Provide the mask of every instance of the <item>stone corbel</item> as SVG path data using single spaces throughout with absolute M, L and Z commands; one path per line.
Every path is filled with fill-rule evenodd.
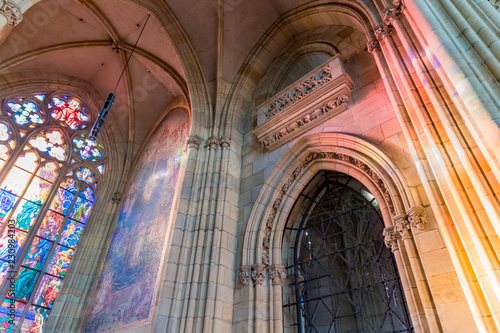
M 255 285 L 262 285 L 263 281 L 264 283 L 265 275 L 265 268 L 266 266 L 262 264 L 256 264 L 252 266 L 251 277 L 254 284 Z
M 410 222 L 408 220 L 406 214 L 402 214 L 394 217 L 393 218 L 393 222 L 395 226 L 395 230 L 400 234 L 402 239 L 412 238 Z
M 373 38 L 369 40 L 367 44 L 367 48 L 368 52 L 372 53 L 375 52 L 380 52 L 381 50 L 379 41 L 375 38 Z
M 426 217 L 424 213 L 424 208 L 420 206 L 414 206 L 416 207 L 411 207 L 407 212 L 409 222 L 411 226 L 412 227 L 420 231 L 424 230 L 425 226 L 427 223 Z
M 377 40 L 382 41 L 385 37 L 390 35 L 394 30 L 393 26 L 389 24 L 383 23 L 382 23 L 376 27 L 375 30 L 375 37 L 376 35 Z
M 17 26 L 22 20 L 22 13 L 21 9 L 18 5 L 14 3 L 9 0 L 0 0 L 1 4 L 0 5 L 0 13 L 4 15 L 7 19 L 10 26 Z
M 283 284 L 286 278 L 285 267 L 280 265 L 272 265 L 268 267 L 269 275 L 269 276 L 273 286 L 278 285 L 283 286 Z
M 113 204 L 119 204 L 122 199 L 122 194 L 119 192 L 115 192 L 112 197 L 111 200 Z
M 397 250 L 399 249 L 398 240 L 398 232 L 396 231 L 394 226 L 390 226 L 392 227 L 387 227 L 383 229 L 384 242 L 387 247 L 390 248 L 393 253 Z
M 239 279 L 243 285 L 251 285 L 251 267 L 249 266 L 243 265 L 245 266 L 241 266 L 238 276 Z

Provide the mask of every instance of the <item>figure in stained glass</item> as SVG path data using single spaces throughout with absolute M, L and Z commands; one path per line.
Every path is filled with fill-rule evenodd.
M 28 231 L 31 226 L 35 220 L 40 206 L 29 201 L 23 200 L 21 206 L 17 208 L 16 212 L 18 211 L 15 219 L 16 221 L 16 225 L 18 228 Z
M 33 269 L 40 270 L 49 252 L 51 247 L 51 243 L 36 236 L 29 250 L 23 263 L 24 266 L 27 266 Z
M 43 237 L 52 241 L 54 241 L 57 236 L 58 232 L 60 229 L 64 219 L 65 218 L 61 215 L 52 211 L 49 211 L 42 222 L 42 224 L 37 234 L 38 236 Z
M 28 301 L 30 297 L 37 279 L 38 274 L 35 270 L 24 268 L 22 268 L 19 273 L 15 285 L 16 294 L 16 299 L 26 301 Z
M 77 99 L 73 98 L 67 101 L 55 97 L 51 99 L 55 105 L 48 105 L 52 112 L 51 113 L 52 117 L 61 121 L 65 122 L 70 128 L 74 130 L 78 129 L 82 129 L 86 127 L 86 123 L 91 119 L 84 113 L 79 101 Z

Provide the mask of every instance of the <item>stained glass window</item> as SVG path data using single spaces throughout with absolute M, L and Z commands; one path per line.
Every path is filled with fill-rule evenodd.
M 0 290 L 5 299 L 0 305 L 0 332 L 27 332 L 41 320 L 45 323 L 60 290 L 72 259 L 93 207 L 97 190 L 97 181 L 104 171 L 104 146 L 100 143 L 89 145 L 85 133 L 73 131 L 86 128 L 91 122 L 90 112 L 83 106 L 80 100 L 72 96 L 49 93 L 38 93 L 31 96 L 14 97 L 3 100 L 0 117 Z

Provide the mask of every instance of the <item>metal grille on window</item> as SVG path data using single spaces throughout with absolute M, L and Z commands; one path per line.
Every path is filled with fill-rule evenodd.
M 334 172 L 320 172 L 303 191 L 292 210 L 284 235 L 288 242 L 287 282 L 284 288 L 283 302 L 284 306 L 285 332 L 328 332 L 335 333 L 358 332 L 414 332 L 394 259 L 390 250 L 385 246 L 382 232 L 384 227 L 380 214 L 380 209 L 374 197 L 360 182 L 349 176 Z

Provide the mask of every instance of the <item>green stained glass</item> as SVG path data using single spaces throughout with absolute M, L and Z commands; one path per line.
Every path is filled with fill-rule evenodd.
M 14 214 L 16 222 L 16 227 L 28 231 L 29 229 L 35 221 L 40 207 L 39 205 L 23 199 L 20 204 L 16 210 Z
M 58 278 L 45 274 L 40 285 L 39 286 L 34 299 L 34 304 L 41 306 L 52 308 L 53 303 L 56 298 L 62 283 L 62 279 Z
M 62 215 L 49 210 L 43 220 L 37 235 L 53 241 L 55 240 L 63 225 L 64 217 Z
M 15 283 L 15 298 L 26 302 L 28 301 L 33 291 L 34 286 L 39 275 L 37 271 L 23 267 L 20 270 Z
M 84 223 L 86 222 L 89 215 L 92 207 L 92 203 L 80 197 L 78 197 L 74 206 L 71 212 L 70 217 L 71 218 Z
M 24 266 L 37 270 L 41 270 L 42 267 L 49 253 L 51 246 L 52 242 L 39 238 L 40 237 L 35 237 L 31 246 L 22 264 Z
M 73 149 L 82 159 L 90 161 L 95 161 L 103 157 L 103 149 L 104 151 L 103 145 L 99 143 L 88 139 L 86 134 L 80 134 L 77 138 L 73 139 Z
M 74 250 L 60 245 L 58 245 L 53 255 L 49 266 L 46 273 L 60 277 L 64 277 L 69 267 L 71 261 L 73 257 Z
M 6 111 L 9 116 L 13 118 L 16 123 L 20 125 L 28 125 L 29 127 L 33 127 L 37 124 L 43 123 L 44 119 L 43 114 L 35 102 L 23 99 L 12 99 L 7 102 L 7 106 Z

